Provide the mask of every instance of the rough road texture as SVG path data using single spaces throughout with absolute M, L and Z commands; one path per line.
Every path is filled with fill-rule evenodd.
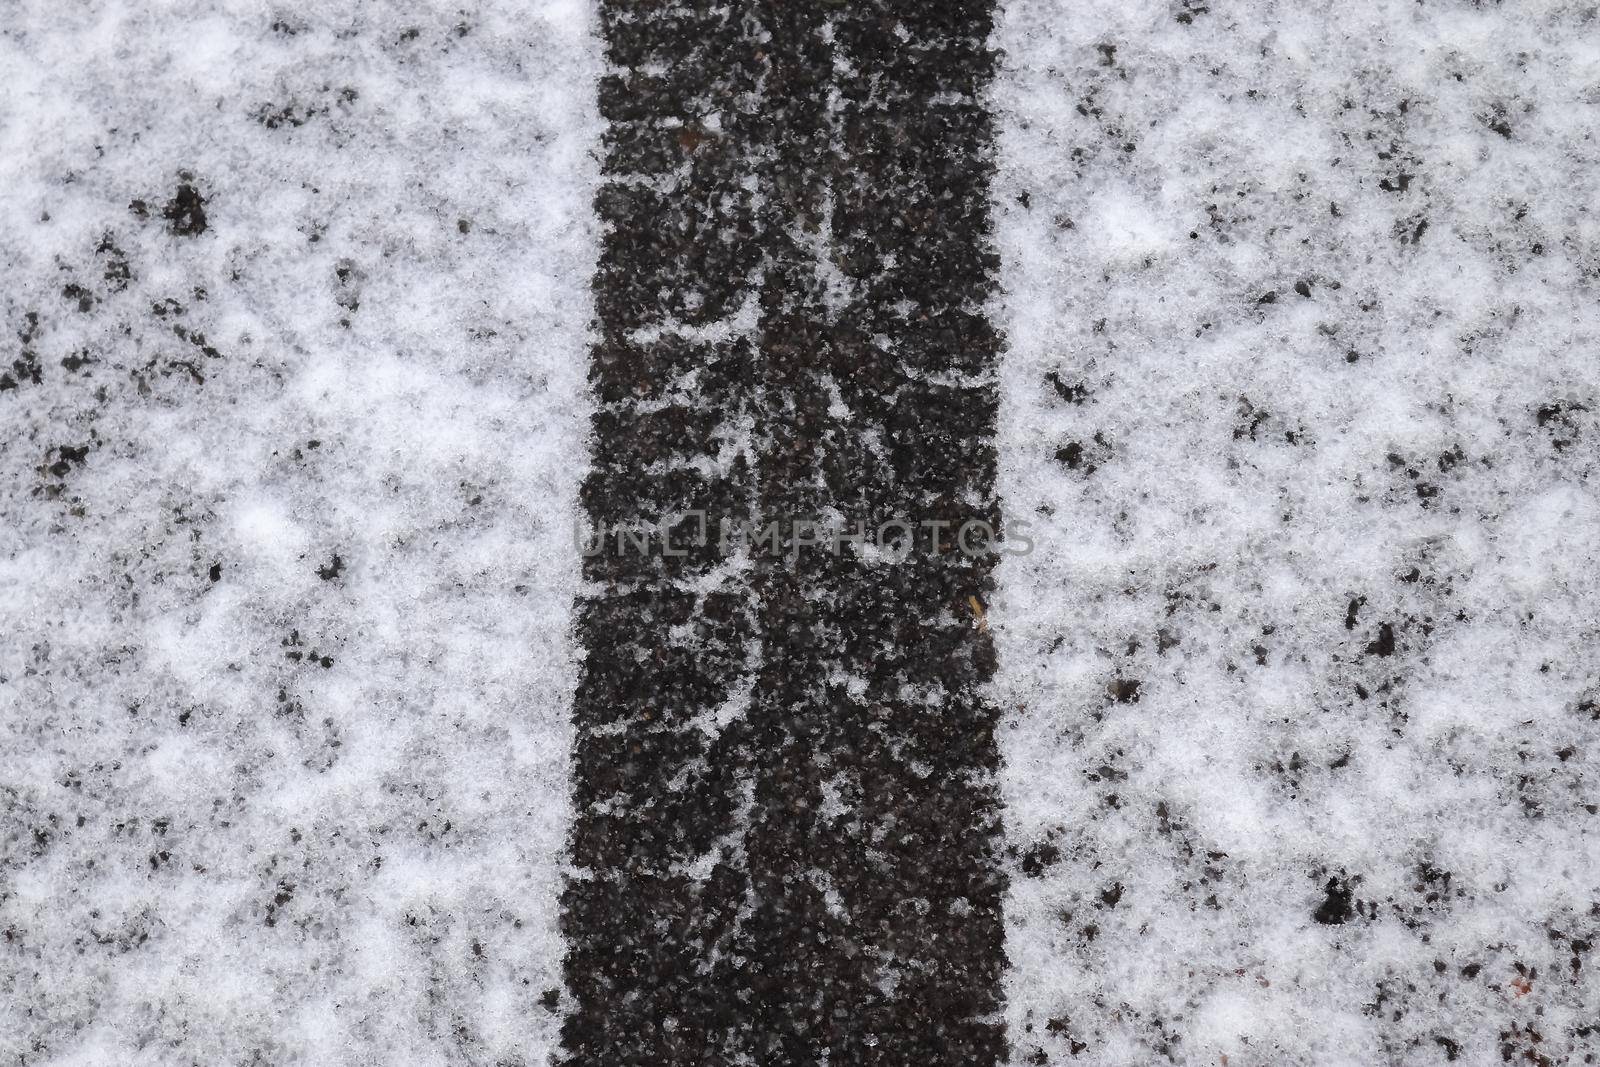
M 1003 562 L 996 620 L 1006 698 L 1006 820 L 1020 850 L 1008 910 L 1008 1014 L 1018 1063 L 1089 1065 L 1585 1064 L 1600 1056 L 1600 852 L 1594 836 L 1600 793 L 1600 450 L 1600 149 L 1592 121 L 1600 95 L 1595 9 L 1583 4 L 1141 2 L 1010 0 L 997 42 L 1008 58 L 997 84 L 1002 180 L 996 188 L 1007 307 L 1002 487 L 1009 514 L 1034 519 L 1037 552 Z
M 942 552 L 916 550 L 899 564 L 848 547 L 784 554 L 713 540 L 681 559 L 621 550 L 610 541 L 589 562 L 579 627 L 588 652 L 577 697 L 575 876 L 566 895 L 570 1013 L 564 1033 L 569 1065 L 995 1064 L 1002 1052 L 998 989 L 1002 964 L 993 710 L 980 694 L 993 662 L 981 616 L 992 556 Z M 991 72 L 989 3 L 602 3 L 611 76 L 602 84 L 608 175 L 597 204 L 610 229 L 598 275 L 594 468 L 583 497 L 597 529 L 662 520 L 685 508 L 758 523 L 839 513 L 848 522 L 997 520 L 993 488 L 996 337 L 984 316 L 995 264 L 988 242 L 989 121 L 977 95 Z

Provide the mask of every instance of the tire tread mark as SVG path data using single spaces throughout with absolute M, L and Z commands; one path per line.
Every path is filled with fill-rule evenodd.
M 812 550 L 792 559 L 723 552 L 714 542 L 682 559 L 603 553 L 585 562 L 592 591 L 579 606 L 580 638 L 587 652 L 575 708 L 573 875 L 564 897 L 569 1006 L 564 1065 L 996 1064 L 1006 1051 L 998 1015 L 1002 944 L 994 710 L 984 697 L 994 650 L 967 605 L 989 593 L 992 556 L 918 552 L 897 566 Z M 997 335 L 984 316 L 997 266 L 988 243 L 989 119 L 976 98 L 992 72 L 989 3 L 861 2 L 842 6 L 762 0 L 714 6 L 601 2 L 612 74 L 601 87 L 608 159 L 597 209 L 611 226 L 596 279 L 594 468 L 582 501 L 596 528 L 694 509 L 760 521 L 841 511 L 849 521 L 999 519 L 994 494 Z

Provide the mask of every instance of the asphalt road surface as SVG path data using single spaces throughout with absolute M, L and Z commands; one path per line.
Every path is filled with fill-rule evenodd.
M 578 625 L 587 654 L 576 699 L 574 874 L 564 898 L 571 1011 L 563 1031 L 567 1065 L 995 1064 L 1005 1048 L 999 1016 L 1004 877 L 997 864 L 995 711 L 980 694 L 994 661 L 983 613 L 995 553 L 978 534 L 957 545 L 962 526 L 998 522 L 994 491 L 997 334 L 983 313 L 995 281 L 988 206 L 993 131 L 980 94 L 993 69 L 990 3 L 618 3 L 601 5 L 611 72 L 600 87 L 607 163 L 597 207 L 608 228 L 596 281 L 594 467 L 582 494 L 594 531 Z

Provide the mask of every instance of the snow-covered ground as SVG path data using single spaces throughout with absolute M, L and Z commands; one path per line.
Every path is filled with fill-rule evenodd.
M 1002 602 L 990 613 L 1000 642 L 1009 831 L 1018 854 L 1008 906 L 1009 1024 L 1017 1063 L 1148 1064 L 1580 1063 L 1600 1052 L 1600 856 L 1593 831 L 1600 794 L 1600 507 L 1595 496 L 1600 423 L 1600 193 L 1600 23 L 1583 4 L 1323 4 L 1008 0 L 999 39 L 1007 66 L 992 95 L 1001 119 L 1000 238 L 1006 289 L 1002 493 L 1011 517 L 1032 520 L 1037 551 L 1002 564 Z
M 1014 1064 L 1570 1064 L 1600 1055 L 1600 855 L 1591 829 L 1600 803 L 1600 448 L 1600 17 L 1583 4 L 1005 0 L 999 33 L 997 221 L 1004 293 L 991 311 L 1006 337 L 1000 485 L 1010 520 L 1031 523 L 1032 554 L 1007 557 L 987 620 L 999 644 L 1009 859 L 1007 1016 Z M 543 1064 L 564 1009 L 557 911 L 568 810 L 575 498 L 584 469 L 599 59 L 590 0 L 473 0 L 466 5 L 21 2 L 0 17 L 0 1064 Z
M 540 998 L 560 984 L 556 906 L 566 811 L 567 710 L 573 677 L 567 624 L 579 570 L 570 517 L 585 433 L 596 52 L 588 4 L 490 2 L 430 9 L 395 3 L 5 4 L 0 24 L 0 883 L 0 1064 L 543 1063 L 560 1019 Z

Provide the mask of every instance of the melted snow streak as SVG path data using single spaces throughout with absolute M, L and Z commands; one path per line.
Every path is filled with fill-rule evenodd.
M 1600 795 L 1600 509 L 1596 502 L 1600 430 L 1600 148 L 1593 133 L 1600 65 L 1593 5 L 1353 2 L 1305 4 L 1100 0 L 1008 0 L 996 42 L 1008 58 L 994 84 L 1001 164 L 995 196 L 1005 295 L 1001 488 L 1009 510 L 1038 519 L 1035 553 L 1004 561 L 994 619 L 1003 670 L 1006 823 L 1019 852 L 1007 906 L 1007 1013 L 1017 1063 L 1086 1065 L 1582 1064 L 1600 1057 L 1600 874 L 1594 832 Z
M 992 556 L 917 552 L 902 564 L 812 549 L 793 560 L 711 541 L 680 558 L 605 549 L 587 561 L 578 629 L 587 652 L 576 700 L 574 874 L 564 898 L 571 1010 L 564 1031 L 568 1064 L 994 1064 L 1002 1056 L 995 713 L 981 692 L 994 667 L 991 643 L 972 609 L 989 591 Z M 600 332 L 590 374 L 598 406 L 585 505 L 596 528 L 668 519 L 682 508 L 759 521 L 837 512 L 847 521 L 996 519 L 994 447 L 996 335 L 983 315 L 997 265 L 988 244 L 989 120 L 977 96 L 991 73 L 989 3 L 772 3 L 714 5 L 601 4 L 611 74 L 601 85 L 607 156 L 598 209 L 609 226 L 595 288 Z

